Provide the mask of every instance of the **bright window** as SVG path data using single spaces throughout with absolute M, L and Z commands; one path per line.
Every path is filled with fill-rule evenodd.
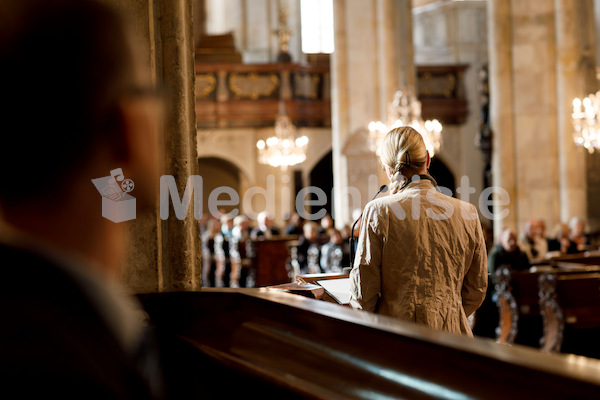
M 307 54 L 320 53 L 332 53 L 334 49 L 333 9 L 333 0 L 301 0 L 301 24 L 302 46 L 302 51 Z

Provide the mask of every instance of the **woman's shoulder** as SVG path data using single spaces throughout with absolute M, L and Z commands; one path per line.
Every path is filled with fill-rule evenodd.
M 402 203 L 402 197 L 398 194 L 391 194 L 386 196 L 377 198 L 368 202 L 365 208 L 366 213 L 368 209 L 371 212 L 385 213 L 392 206 Z

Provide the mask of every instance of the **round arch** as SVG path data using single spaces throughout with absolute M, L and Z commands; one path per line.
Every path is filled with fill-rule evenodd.
M 255 176 L 254 169 L 249 167 L 243 160 L 239 158 L 232 154 L 223 153 L 219 152 L 209 152 L 209 153 L 198 154 L 198 160 L 203 159 L 211 159 L 220 160 L 228 163 L 235 167 L 243 176 L 243 178 L 247 183 L 249 185 L 255 185 Z
M 310 155 L 310 158 L 306 161 L 302 169 L 306 171 L 308 175 L 323 159 L 325 157 L 330 153 L 332 153 L 332 145 L 327 146 L 320 146 L 318 151 L 315 153 Z
M 456 183 L 455 176 L 445 162 L 437 155 L 431 159 L 429 170 L 430 175 L 435 179 L 440 187 L 444 187 L 449 189 L 452 191 L 453 197 L 456 197 Z
M 242 170 L 236 165 L 220 157 L 202 156 L 197 159 L 200 174 L 203 180 L 203 191 L 202 195 L 203 199 L 203 212 L 206 213 L 210 212 L 208 201 L 210 195 L 214 189 L 224 186 L 230 187 L 241 196 L 242 180 Z M 227 206 L 221 207 L 227 212 L 239 207 L 237 206 Z M 220 199 L 225 199 L 227 195 L 225 194 L 219 196 Z

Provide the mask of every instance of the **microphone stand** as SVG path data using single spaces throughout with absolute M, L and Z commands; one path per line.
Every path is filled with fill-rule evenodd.
M 354 268 L 353 267 L 355 254 L 354 253 L 354 230 L 357 223 L 361 218 L 363 214 L 364 210 L 363 208 L 363 212 L 361 212 L 360 216 L 356 219 L 351 228 L 350 245 L 350 269 Z M 386 185 L 382 185 L 379 189 L 379 190 L 372 199 L 371 201 L 375 199 L 379 194 L 383 192 L 387 192 L 388 188 L 388 186 Z

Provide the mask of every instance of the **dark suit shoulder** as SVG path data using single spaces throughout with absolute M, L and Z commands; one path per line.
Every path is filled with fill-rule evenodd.
M 149 392 L 134 365 L 85 292 L 64 270 L 49 260 L 35 253 L 0 245 L 0 263 L 11 285 L 0 293 L 0 298 L 5 305 L 10 305 L 3 314 L 3 327 L 0 331 L 0 374 L 10 387 L 15 387 L 24 398 L 40 395 L 45 397 L 54 392 L 64 395 L 86 393 L 85 398 L 111 398 L 120 399 L 149 398 Z

